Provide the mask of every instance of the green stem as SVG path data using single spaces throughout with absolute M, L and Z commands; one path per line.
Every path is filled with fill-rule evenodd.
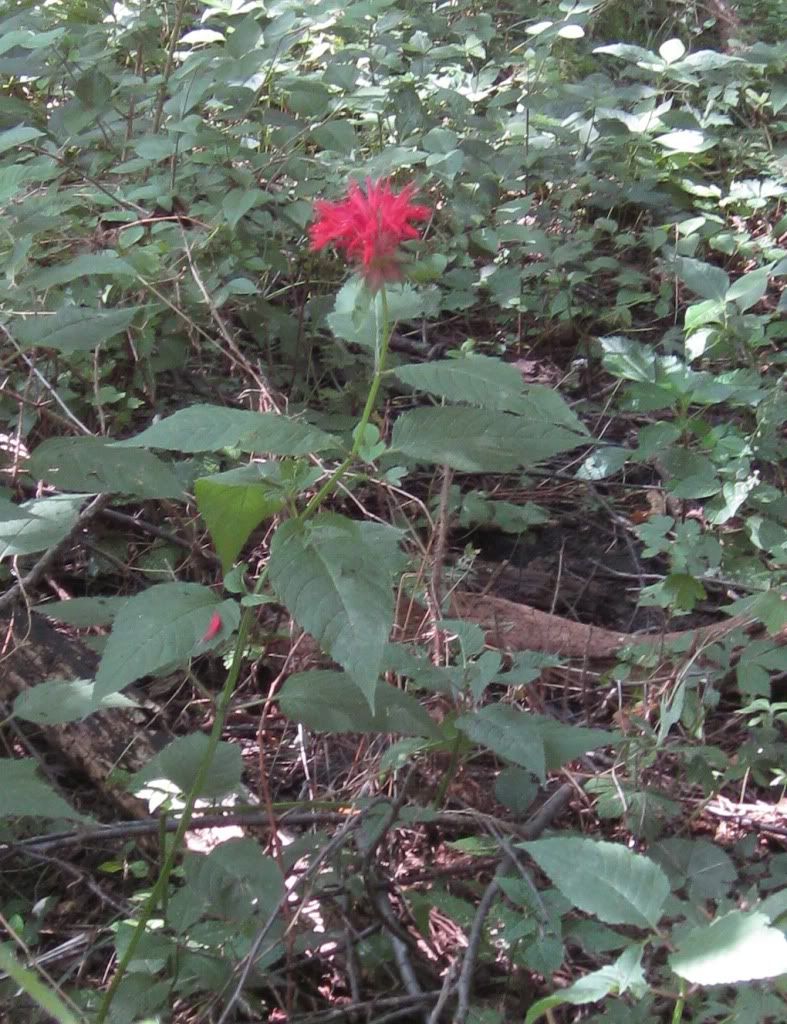
M 119 986 L 127 971 L 148 924 L 159 905 L 164 903 L 170 878 L 186 833 L 193 817 L 197 802 L 207 780 L 217 748 L 221 738 L 233 694 L 238 681 L 255 609 L 248 606 L 242 613 L 232 662 L 216 706 L 214 721 L 209 737 L 207 749 L 186 798 L 181 817 L 156 881 L 145 902 L 127 948 L 119 962 L 112 980 L 103 997 L 96 1019 L 96 1024 L 104 1024 Z M 376 311 L 375 368 L 367 398 L 350 453 L 309 502 L 297 518 L 304 520 L 313 515 L 333 491 L 357 456 L 381 386 L 391 333 L 385 288 L 378 293 L 379 304 Z M 267 567 L 256 581 L 253 593 L 259 595 L 267 578 Z
M 208 778 L 214 755 L 220 741 L 231 700 L 239 676 L 248 637 L 254 614 L 254 608 L 245 608 L 241 617 L 233 660 L 217 704 L 213 726 L 210 733 L 206 753 L 198 769 L 186 799 L 179 825 L 175 833 L 157 879 L 144 905 L 129 944 L 118 965 L 98 1011 L 96 1024 L 104 1024 L 117 990 L 129 967 L 146 927 L 163 898 L 182 843 L 191 822 L 198 798 Z M 259 592 L 267 574 L 262 573 L 255 587 L 255 593 Z
M 300 517 L 303 520 L 311 517 L 319 508 L 336 487 L 354 461 L 363 442 L 364 435 L 376 403 L 385 370 L 385 365 L 391 334 L 386 288 L 382 287 L 376 298 L 375 370 L 361 417 L 354 433 L 353 445 L 348 455 L 311 499 Z
M 684 981 L 680 981 L 679 995 L 674 1008 L 671 1024 L 681 1024 L 683 1017 L 683 1013 L 685 1005 L 686 985 Z

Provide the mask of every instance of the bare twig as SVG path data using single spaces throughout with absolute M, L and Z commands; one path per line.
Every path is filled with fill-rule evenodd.
M 47 573 L 49 569 L 65 550 L 74 542 L 78 535 L 86 526 L 108 503 L 111 495 L 101 494 L 93 499 L 78 517 L 73 527 L 63 539 L 43 554 L 25 577 L 21 578 L 0 597 L 0 614 L 9 608 Z
M 294 890 L 285 888 L 265 923 L 257 932 L 247 954 L 243 959 L 238 978 L 219 1018 L 216 1024 L 226 1024 L 230 1021 L 233 1008 L 241 997 L 245 985 L 252 968 L 259 955 L 265 941 L 283 908 Z M 323 863 L 339 850 L 368 813 L 377 805 L 375 801 L 362 812 L 345 822 L 344 826 L 318 854 L 298 881 L 297 885 L 307 885 L 319 871 Z M 294 924 L 298 914 L 294 914 L 290 927 Z
M 18 342 L 4 325 L 0 324 L 0 330 L 15 349 L 18 355 L 39 382 L 49 393 L 62 410 L 67 418 L 71 422 L 84 434 L 88 436 L 93 436 L 91 431 L 73 414 L 52 385 L 43 375 L 24 352 Z

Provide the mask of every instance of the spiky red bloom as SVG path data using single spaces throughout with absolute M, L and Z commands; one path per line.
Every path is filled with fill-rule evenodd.
M 347 199 L 336 203 L 320 200 L 315 202 L 316 219 L 310 230 L 311 248 L 316 251 L 332 244 L 350 260 L 356 263 L 370 289 L 377 290 L 383 283 L 400 279 L 401 273 L 397 257 L 397 248 L 402 241 L 418 238 L 420 233 L 409 222 L 425 220 L 431 215 L 428 207 L 410 203 L 415 191 L 415 185 L 408 185 L 399 194 L 394 194 L 387 180 L 375 182 L 367 178 L 364 191 L 355 181 L 350 184 Z

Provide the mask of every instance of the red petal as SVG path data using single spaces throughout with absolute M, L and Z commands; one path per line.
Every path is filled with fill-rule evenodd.
M 221 616 L 218 612 L 214 612 L 206 631 L 200 642 L 204 643 L 208 642 L 217 636 L 223 625 Z

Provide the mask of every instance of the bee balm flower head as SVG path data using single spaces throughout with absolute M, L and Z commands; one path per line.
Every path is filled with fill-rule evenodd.
M 351 182 L 346 200 L 336 203 L 320 200 L 315 203 L 316 219 L 310 230 L 311 246 L 315 251 L 331 245 L 356 264 L 370 290 L 375 291 L 388 281 L 400 280 L 401 274 L 397 254 L 399 244 L 403 241 L 419 237 L 419 233 L 410 222 L 426 220 L 431 213 L 428 207 L 411 203 L 415 190 L 414 185 L 408 185 L 399 193 L 393 193 L 389 182 L 367 179 L 363 190 L 357 183 Z

